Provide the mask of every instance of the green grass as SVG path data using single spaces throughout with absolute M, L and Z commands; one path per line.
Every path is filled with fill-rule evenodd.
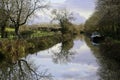
M 37 30 L 23 30 L 25 31 L 20 31 L 20 34 L 22 37 L 27 38 L 32 37 L 30 38 L 38 37 L 51 36 L 55 34 L 54 32 L 43 31 Z M 15 30 L 14 28 L 8 28 L 8 27 L 4 30 L 6 31 L 8 35 L 8 36 L 6 37 L 11 39 L 15 37 L 14 29 Z M 26 37 L 24 37 L 24 36 L 25 36 Z
M 15 29 L 13 28 L 6 28 L 6 31 L 9 32 L 14 32 Z
M 32 36 L 30 37 L 38 37 L 49 36 L 54 35 L 54 32 L 50 32 L 42 31 L 34 31 L 34 33 L 30 35 Z

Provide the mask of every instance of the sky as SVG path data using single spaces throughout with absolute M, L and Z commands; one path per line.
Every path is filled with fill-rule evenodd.
M 36 13 L 37 15 L 36 19 L 35 17 L 34 20 L 31 22 L 35 24 L 42 23 L 50 22 L 51 20 L 51 16 L 50 18 L 51 12 L 51 10 L 54 9 L 58 9 L 65 8 L 74 13 L 73 15 L 75 18 L 76 19 L 72 22 L 78 24 L 83 23 L 91 16 L 95 9 L 95 0 L 48 0 L 50 3 L 50 10 L 45 11 L 44 13 L 38 12 Z
M 53 3 L 63 3 L 67 0 L 49 0 Z

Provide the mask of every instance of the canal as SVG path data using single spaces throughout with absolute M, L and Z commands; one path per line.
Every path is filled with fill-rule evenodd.
M 30 55 L 27 56 L 27 61 L 30 62 L 32 61 L 32 65 L 33 64 L 37 67 L 38 71 L 46 70 L 47 68 L 47 72 L 51 74 L 55 80 L 99 80 L 98 69 L 99 71 L 99 65 L 97 60 L 93 52 L 93 51 L 88 45 L 85 40 L 84 36 L 79 36 L 74 39 L 67 41 L 59 43 L 48 49 L 41 51 L 38 52 L 34 54 Z M 93 47 L 98 48 L 97 46 L 93 46 Z
M 26 54 L 26 56 L 22 58 L 18 59 L 16 58 L 18 57 L 12 57 L 12 59 L 15 58 L 15 63 L 10 63 L 12 62 L 8 58 L 4 60 L 4 58 L 0 64 L 0 80 L 119 80 L 120 78 L 120 65 L 119 60 L 112 59 L 112 58 L 106 55 L 106 53 L 102 53 L 102 51 L 99 46 L 101 45 L 93 45 L 89 38 L 83 35 L 80 35 L 73 38 L 68 39 L 68 40 L 56 41 L 55 44 L 53 42 L 49 41 L 46 42 L 51 42 L 50 47 L 46 44 L 49 47 L 45 47 L 45 49 L 44 50 L 42 46 L 42 49 L 34 53 L 30 54 Z M 1 54 L 0 58 L 2 56 Z M 52 44 L 52 48 L 51 46 Z

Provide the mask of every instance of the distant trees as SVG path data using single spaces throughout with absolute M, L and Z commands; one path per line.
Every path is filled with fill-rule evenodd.
M 54 20 L 55 20 L 59 22 L 61 29 L 62 27 L 61 31 L 62 33 L 73 32 L 72 29 L 73 31 L 72 27 L 72 23 L 70 21 L 74 19 L 73 16 L 74 15 L 65 9 L 63 9 L 59 10 L 55 9 L 52 11 L 53 19 Z
M 15 30 L 15 33 L 18 37 L 19 35 L 19 28 L 22 24 L 23 26 L 31 16 L 32 15 L 34 14 L 36 10 L 38 10 L 43 9 L 48 7 L 47 4 L 45 4 L 44 0 L 1 0 L 1 4 L 2 2 L 4 6 L 4 8 L 3 8 L 8 17 L 8 18 L 14 26 Z M 0 14 L 2 14 L 1 12 Z
M 99 14 L 100 13 L 96 12 L 93 14 L 92 15 L 85 23 L 84 26 L 85 28 L 84 29 L 86 33 L 90 34 L 95 31 L 100 29 L 99 28 L 97 25 L 97 23 L 99 19 Z

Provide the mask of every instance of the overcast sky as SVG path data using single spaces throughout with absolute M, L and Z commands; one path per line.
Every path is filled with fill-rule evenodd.
M 50 1 L 51 9 L 58 8 L 58 9 L 61 8 L 66 8 L 71 11 L 74 12 L 74 16 L 76 20 L 74 22 L 79 24 L 80 23 L 84 23 L 86 19 L 88 19 L 94 11 L 95 7 L 95 0 L 48 0 Z M 37 12 L 37 18 L 33 18 L 35 19 L 31 22 L 35 24 L 35 23 L 48 22 L 52 19 L 49 17 L 50 13 L 50 10 L 42 14 L 40 13 L 42 12 Z

